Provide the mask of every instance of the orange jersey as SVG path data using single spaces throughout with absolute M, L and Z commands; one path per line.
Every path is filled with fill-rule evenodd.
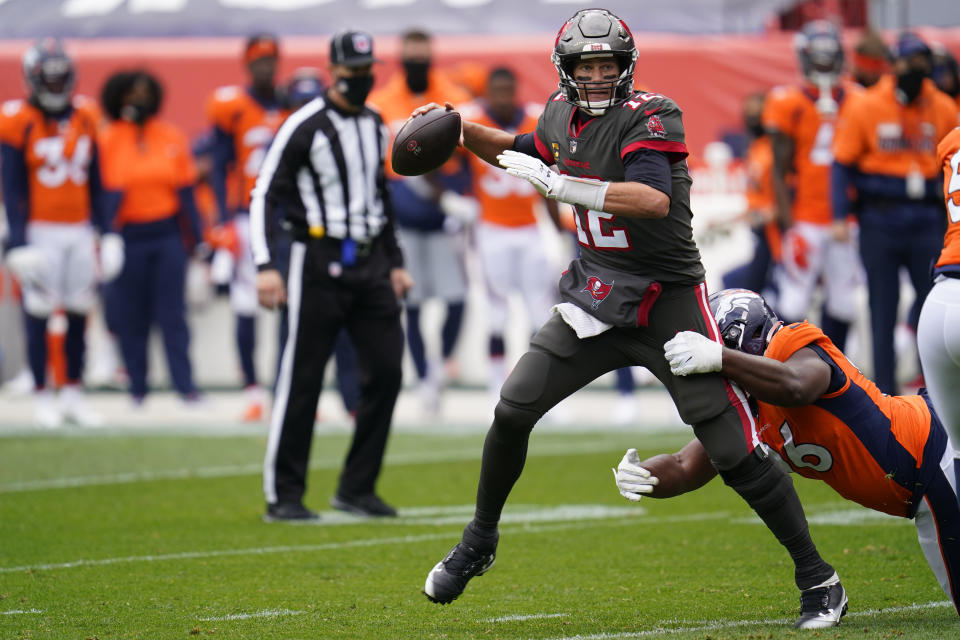
M 27 173 L 29 220 L 59 223 L 80 223 L 90 220 L 91 208 L 89 174 L 100 122 L 100 113 L 95 103 L 83 96 L 73 97 L 73 110 L 67 119 L 59 120 L 46 118 L 42 111 L 25 100 L 12 100 L 4 103 L 0 109 L 0 142 L 22 152 Z
M 888 75 L 883 77 L 873 86 L 856 94 L 849 95 L 840 110 L 833 146 L 835 160 L 842 164 L 853 166 L 864 173 L 904 178 L 918 170 L 926 180 L 935 179 L 940 170 L 935 151 L 937 142 L 958 124 L 957 104 L 948 96 L 937 89 L 931 80 L 925 80 L 920 96 L 911 105 L 901 105 L 895 94 L 895 77 Z
M 206 110 L 208 118 L 214 125 L 233 139 L 234 165 L 228 185 L 228 202 L 237 203 L 245 210 L 249 208 L 251 194 L 262 162 L 270 143 L 289 112 L 281 109 L 267 109 L 251 96 L 245 89 L 235 86 L 228 86 L 217 89 L 209 101 Z
M 746 192 L 747 201 L 749 210 L 754 211 L 767 212 L 773 209 L 774 203 L 772 180 L 773 160 L 772 143 L 769 136 L 762 136 L 751 141 L 746 153 L 745 164 L 747 181 Z
M 480 204 L 482 220 L 492 224 L 510 227 L 536 224 L 535 208 L 540 198 L 534 187 L 527 181 L 509 175 L 502 169 L 493 166 L 470 153 L 471 172 L 473 179 L 473 194 Z M 522 111 L 518 110 L 518 120 L 511 126 L 505 127 L 493 120 L 481 104 L 474 103 L 463 108 L 460 113 L 464 119 L 515 134 L 534 131 L 542 108 L 537 105 L 527 105 Z
M 944 246 L 936 264 L 936 268 L 951 266 L 960 268 L 960 126 L 952 131 L 939 143 L 937 153 L 944 177 L 944 195 L 948 218 L 948 225 L 944 240 Z
M 778 407 L 759 401 L 758 431 L 761 441 L 771 447 L 800 475 L 824 481 L 844 497 L 869 508 L 897 516 L 912 517 L 934 468 L 938 470 L 946 435 L 922 396 L 889 396 L 884 394 L 853 365 L 816 326 L 803 322 L 782 327 L 774 336 L 764 355 L 784 362 L 800 348 L 812 347 L 832 369 L 831 384 L 827 392 L 812 404 L 798 407 Z M 940 446 L 939 452 L 924 457 L 929 438 L 932 446 Z
M 433 68 L 429 73 L 427 91 L 422 94 L 413 94 L 407 86 L 404 74 L 400 72 L 394 73 L 387 85 L 373 92 L 368 99 L 368 105 L 378 110 L 390 133 L 390 143 L 387 147 L 386 168 L 388 177 L 395 179 L 400 177 L 392 171 L 390 155 L 393 140 L 415 108 L 433 102 L 443 105 L 447 101 L 457 106 L 467 103 L 471 95 L 441 72 Z M 460 168 L 460 161 L 455 156 L 439 170 L 452 172 Z
M 765 102 L 763 118 L 765 128 L 776 130 L 791 139 L 794 145 L 793 164 L 793 178 L 794 194 L 792 213 L 793 220 L 818 224 L 828 224 L 832 221 L 829 195 L 829 173 L 833 160 L 832 147 L 836 122 L 835 115 L 819 113 L 816 105 L 817 91 L 806 87 L 780 87 L 770 92 Z M 852 89 L 845 85 L 835 96 L 840 103 Z
M 172 124 L 152 118 L 141 128 L 127 121 L 114 121 L 103 129 L 100 136 L 101 166 L 105 188 L 122 192 L 122 200 L 116 215 L 115 226 L 120 227 L 127 223 L 146 223 L 161 220 L 175 215 L 180 209 L 178 190 L 192 186 L 196 179 L 194 161 L 185 135 Z

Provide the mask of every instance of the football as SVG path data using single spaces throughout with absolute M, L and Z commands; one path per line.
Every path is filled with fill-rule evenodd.
M 458 144 L 461 130 L 461 116 L 456 110 L 435 109 L 407 121 L 398 133 L 393 144 L 391 159 L 393 171 L 399 175 L 410 176 L 422 175 L 438 168 L 450 158 Z

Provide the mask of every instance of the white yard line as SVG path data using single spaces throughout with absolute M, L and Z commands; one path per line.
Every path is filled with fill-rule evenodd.
M 126 484 L 164 480 L 175 480 L 191 478 L 211 478 L 256 475 L 262 473 L 262 462 L 248 464 L 146 471 L 40 479 L 0 484 L 0 493 L 16 493 L 40 490 Z M 480 459 L 482 452 L 480 447 L 462 448 L 436 451 L 393 454 L 386 455 L 385 464 L 392 466 L 450 462 Z M 531 447 L 527 457 L 599 453 L 619 450 L 622 446 L 622 439 L 598 442 L 595 438 L 591 441 L 569 441 L 554 443 L 546 443 Z M 317 470 L 339 469 L 343 465 L 342 458 L 321 458 L 310 463 L 310 469 Z
M 726 629 L 761 626 L 782 626 L 793 623 L 794 619 L 782 618 L 776 619 L 750 620 L 722 620 L 712 621 L 679 627 L 661 628 L 632 632 L 604 633 L 555 637 L 548 640 L 615 640 L 672 635 L 682 633 L 695 633 L 717 631 Z M 947 607 L 952 606 L 952 602 L 946 601 L 921 603 L 903 606 L 850 612 L 845 618 L 871 617 L 883 614 Z
M 454 531 L 420 535 L 372 538 L 310 545 L 296 545 L 182 552 L 165 554 L 75 560 L 70 562 L 0 567 L 0 574 L 27 571 L 39 571 L 122 564 L 179 560 L 288 553 L 321 552 L 348 548 L 400 544 L 416 544 L 422 542 L 438 540 L 454 540 L 462 530 L 459 525 Z M 504 527 L 501 533 L 511 535 L 579 529 L 587 527 L 620 526 L 634 523 L 634 514 L 626 512 L 618 517 L 601 520 L 583 520 L 545 525 L 521 524 L 517 526 Z M 644 524 L 661 524 L 697 520 L 730 518 L 730 513 L 725 511 L 675 516 L 653 517 L 643 519 Z
M 223 616 L 219 616 L 199 618 L 200 621 L 223 621 L 242 620 L 256 618 L 266 618 L 293 615 L 298 615 L 305 612 L 285 609 L 271 609 L 251 613 L 231 614 Z
M 42 610 L 34 609 L 30 609 L 26 610 L 16 610 L 0 611 L 0 615 L 8 615 L 31 614 L 39 614 L 44 612 Z
M 509 615 L 484 619 L 483 622 L 502 622 L 523 621 L 537 619 L 547 619 L 565 617 L 567 617 L 571 614 L 565 613 L 542 613 L 538 614 L 529 614 Z

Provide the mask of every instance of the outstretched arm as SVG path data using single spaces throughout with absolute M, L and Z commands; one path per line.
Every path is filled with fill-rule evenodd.
M 709 459 L 701 443 L 695 439 L 674 454 L 662 454 L 640 461 L 635 449 L 629 449 L 614 472 L 618 489 L 622 496 L 634 502 L 638 501 L 645 495 L 655 498 L 669 498 L 700 488 L 716 475 L 716 471 Z
M 682 331 L 664 345 L 666 358 L 674 375 L 718 372 L 739 385 L 758 400 L 785 407 L 800 406 L 812 403 L 827 391 L 831 378 L 831 368 L 816 352 L 807 347 L 799 349 L 785 361 L 749 354 L 723 346 L 696 332 Z

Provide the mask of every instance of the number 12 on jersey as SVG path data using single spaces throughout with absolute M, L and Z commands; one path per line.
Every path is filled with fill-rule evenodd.
M 615 219 L 615 215 L 604 212 L 584 209 L 578 206 L 575 210 L 575 218 L 577 237 L 580 244 L 600 250 L 618 250 L 629 249 L 631 245 L 626 229 L 621 227 L 608 227 L 609 233 L 605 233 L 603 221 L 611 221 Z M 586 222 L 586 230 L 584 226 L 584 218 Z

